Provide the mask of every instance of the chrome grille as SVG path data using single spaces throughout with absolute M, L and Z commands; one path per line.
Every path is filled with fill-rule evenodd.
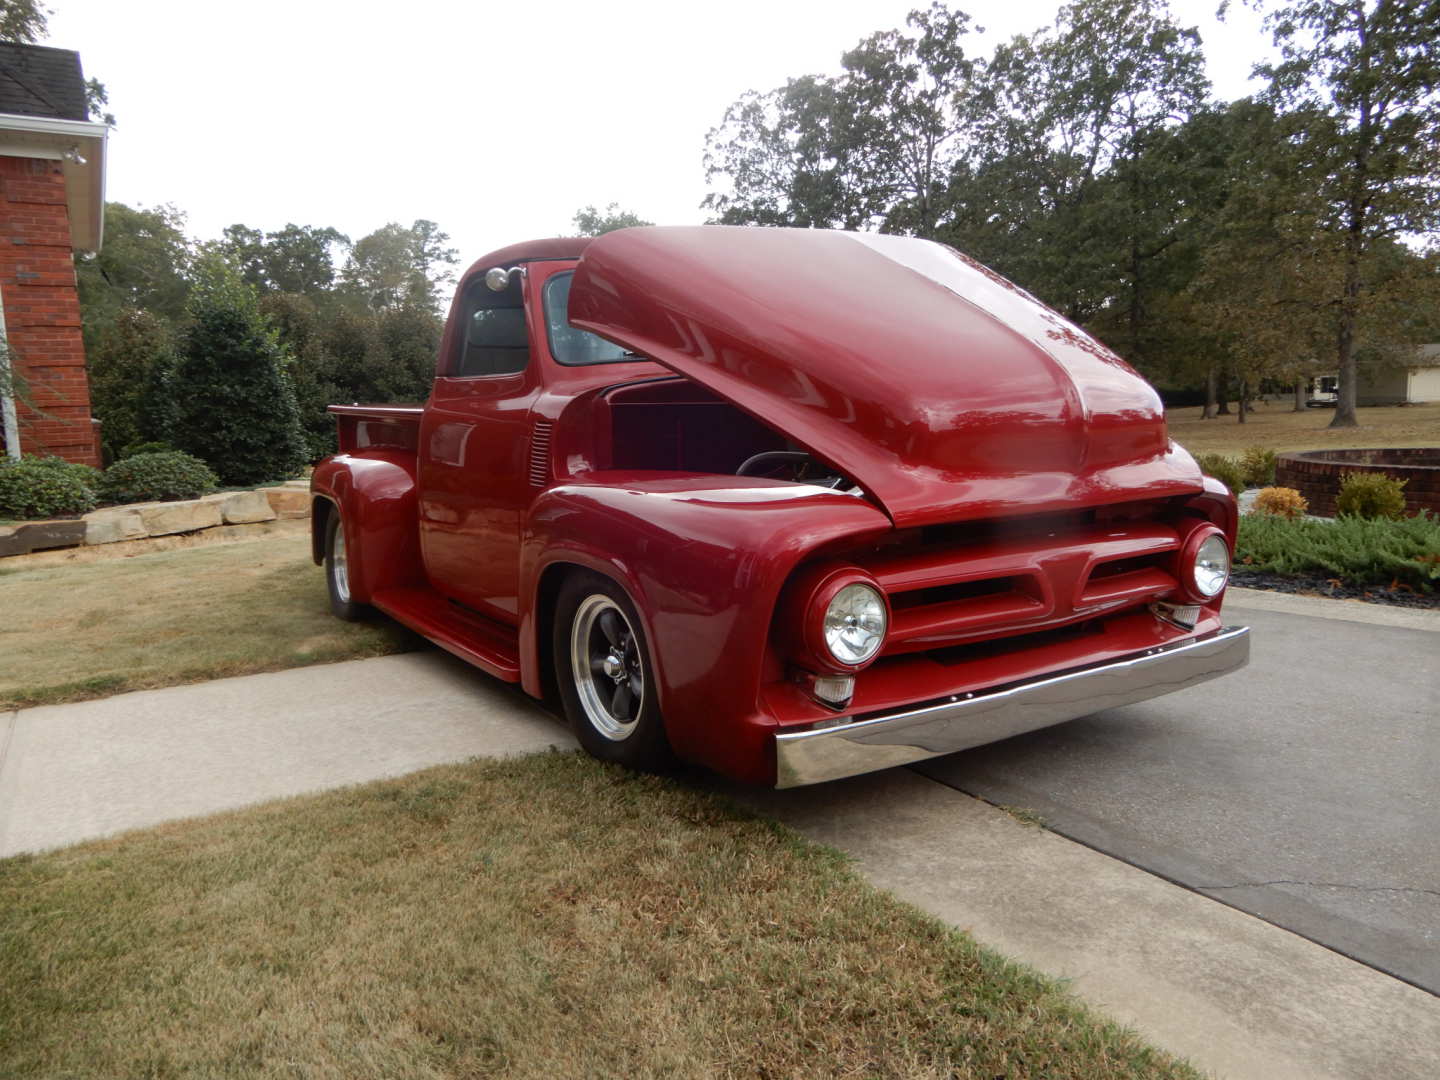
M 880 552 L 856 560 L 873 575 L 890 598 L 893 618 L 884 652 L 888 655 L 946 648 L 963 642 L 1049 629 L 1144 604 L 1172 594 L 1178 586 L 1172 563 L 1182 540 L 1175 526 L 1151 520 L 1078 524 L 1021 535 L 995 536 L 967 543 L 928 543 L 908 550 Z

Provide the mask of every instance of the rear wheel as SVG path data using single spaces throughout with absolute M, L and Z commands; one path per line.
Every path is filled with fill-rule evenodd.
M 557 681 L 567 717 L 580 743 L 592 756 L 633 768 L 653 771 L 667 766 L 672 760 L 657 700 L 646 641 L 639 617 L 624 590 L 608 579 L 591 573 L 576 573 L 565 582 L 557 599 L 553 644 Z
M 352 598 L 350 588 L 349 562 L 344 529 L 338 508 L 329 514 L 326 528 L 325 567 L 331 612 L 336 616 L 347 621 L 355 621 L 365 618 L 370 609 L 366 605 L 355 602 Z

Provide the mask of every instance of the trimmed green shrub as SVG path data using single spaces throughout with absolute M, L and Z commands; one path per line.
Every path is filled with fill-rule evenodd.
M 1277 456 L 1275 451 L 1257 445 L 1247 448 L 1242 454 L 1239 464 L 1246 487 L 1267 487 L 1275 483 Z
M 0 516 L 15 518 L 41 518 L 87 512 L 95 507 L 99 472 L 89 466 L 70 463 L 57 458 L 27 456 L 18 462 L 0 459 Z
M 226 486 L 248 486 L 296 475 L 308 459 L 293 389 L 287 373 L 288 357 L 258 309 L 255 293 L 222 259 L 202 260 L 192 289 L 189 307 L 190 322 L 184 330 L 173 369 L 159 364 L 155 372 L 157 391 L 171 406 L 163 431 L 166 442 L 209 463 Z
M 1196 460 L 1203 473 L 1220 480 L 1237 496 L 1246 486 L 1244 474 L 1240 465 L 1232 459 L 1220 454 L 1210 453 L 1199 455 Z
M 1431 592 L 1440 581 L 1440 518 L 1423 511 L 1419 516 L 1395 520 L 1343 517 L 1331 522 L 1254 514 L 1241 517 L 1236 549 L 1237 583 L 1241 584 L 1246 570 L 1289 575 L 1320 575 L 1337 578 L 1353 585 L 1388 585 L 1395 581 L 1421 591 Z
M 1384 474 L 1365 472 L 1347 472 L 1342 475 L 1341 485 L 1336 501 L 1338 515 L 1366 518 L 1394 519 L 1404 517 L 1405 503 L 1403 490 L 1409 480 L 1395 478 Z
M 145 441 L 126 446 L 118 455 L 117 460 L 122 460 L 143 454 L 150 454 L 175 452 L 175 448 L 164 442 L 158 441 Z
M 107 500 L 119 503 L 172 500 L 194 498 L 214 490 L 218 479 L 206 464 L 193 456 L 177 451 L 138 454 L 121 460 L 105 472 L 101 482 L 101 493 Z

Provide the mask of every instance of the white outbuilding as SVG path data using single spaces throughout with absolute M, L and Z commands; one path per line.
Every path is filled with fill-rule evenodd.
M 1413 404 L 1428 402 L 1440 402 L 1440 343 L 1420 345 L 1409 362 L 1382 366 L 1362 366 L 1357 377 L 1357 403 L 1362 406 Z

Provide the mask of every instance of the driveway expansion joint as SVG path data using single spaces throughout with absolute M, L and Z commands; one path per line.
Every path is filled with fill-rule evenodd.
M 19 710 L 8 710 L 0 714 L 0 776 L 3 776 L 5 764 L 13 733 L 19 714 Z
M 1267 881 L 1247 882 L 1223 885 L 1198 884 L 1192 887 L 1199 891 L 1214 891 L 1287 885 L 1321 888 L 1334 888 L 1367 892 L 1401 892 L 1425 894 L 1440 897 L 1440 890 L 1415 887 L 1400 887 L 1366 886 L 1333 882 L 1314 882 L 1285 879 Z

